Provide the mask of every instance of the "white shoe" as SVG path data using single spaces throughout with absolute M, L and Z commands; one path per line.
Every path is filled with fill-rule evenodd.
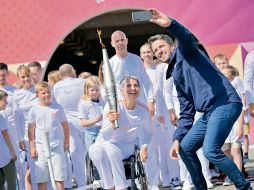
M 189 181 L 184 181 L 182 188 L 182 190 L 192 190 L 193 186 L 194 187 L 193 183 L 192 185 Z
M 211 183 L 210 179 L 205 179 L 207 184 L 207 188 L 209 189 L 213 189 L 214 185 Z
M 155 185 L 156 186 L 148 186 L 148 190 L 159 190 L 159 187 Z
M 170 183 L 168 182 L 162 184 L 162 188 L 165 188 L 170 187 Z
M 176 177 L 177 178 L 173 178 L 171 181 L 171 186 L 173 190 L 178 190 L 182 189 L 182 186 L 180 180 Z
M 229 186 L 233 184 L 232 181 L 228 178 L 230 177 L 226 177 L 224 181 L 223 186 Z

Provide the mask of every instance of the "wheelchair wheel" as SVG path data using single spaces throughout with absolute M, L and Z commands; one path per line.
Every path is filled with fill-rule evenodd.
M 135 151 L 136 163 L 137 169 L 136 173 L 137 171 L 137 175 L 141 188 L 140 186 L 141 190 L 146 190 L 148 189 L 147 184 L 147 180 L 144 167 L 140 158 L 139 153 L 139 149 L 136 147 L 137 150 Z
M 87 183 L 88 185 L 91 184 L 95 181 L 100 180 L 100 178 L 97 170 L 93 163 L 88 154 L 86 156 L 86 167 Z
M 88 185 L 93 183 L 94 179 L 93 178 L 93 168 L 92 170 L 93 165 L 91 159 L 90 160 L 88 153 L 86 156 L 86 168 L 87 182 Z

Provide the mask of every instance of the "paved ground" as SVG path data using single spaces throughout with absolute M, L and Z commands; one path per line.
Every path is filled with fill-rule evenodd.
M 246 169 L 249 174 L 249 175 L 254 176 L 254 148 L 251 148 L 249 154 L 250 154 L 249 156 L 250 162 L 246 164 Z M 218 185 L 220 186 L 215 186 L 214 190 L 234 190 L 236 189 L 235 186 L 231 185 L 233 186 L 224 187 L 226 186 Z M 254 181 L 251 181 L 251 184 L 254 189 Z
M 246 171 L 250 174 L 248 175 L 254 176 L 254 146 L 250 149 L 249 156 L 250 161 L 246 164 Z M 226 186 L 220 185 L 215 185 L 213 189 L 214 190 L 234 190 L 236 189 L 234 185 L 228 186 L 224 187 Z M 160 190 L 172 190 L 169 188 L 160 188 Z M 254 180 L 252 182 L 251 180 L 251 185 L 254 189 Z M 80 190 L 83 190 L 83 188 L 80 188 Z
M 246 163 L 246 171 L 250 174 L 248 175 L 254 176 L 254 147 L 250 149 L 249 156 L 250 161 L 247 165 Z M 234 185 L 228 186 L 224 187 L 226 186 L 220 185 L 214 185 L 216 186 L 212 189 L 215 190 L 234 190 L 236 189 Z M 251 184 L 254 189 L 254 180 L 250 182 L 252 183 Z M 168 190 L 170 189 L 164 188 L 161 190 Z

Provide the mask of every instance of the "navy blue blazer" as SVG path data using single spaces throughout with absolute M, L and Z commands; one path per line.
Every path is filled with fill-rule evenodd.
M 178 42 L 178 46 L 173 52 L 168 64 L 167 77 L 168 78 L 172 76 L 178 93 L 178 98 L 180 102 L 180 117 L 177 124 L 177 128 L 174 134 L 173 140 L 177 140 L 181 141 L 193 125 L 195 115 L 196 111 L 201 112 L 208 112 L 216 101 L 219 101 L 223 104 L 227 104 L 233 102 L 242 104 L 241 100 L 236 91 L 227 78 L 221 73 L 210 59 L 201 51 L 198 48 L 197 42 L 190 31 L 175 20 L 173 20 L 171 24 L 167 29 L 170 33 L 170 34 L 176 38 Z

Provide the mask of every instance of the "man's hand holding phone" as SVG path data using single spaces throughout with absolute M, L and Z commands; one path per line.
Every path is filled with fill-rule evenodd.
M 151 11 L 147 10 L 143 11 L 140 11 L 132 12 L 132 21 L 135 22 L 148 22 L 152 19 L 153 15 Z
M 132 21 L 135 22 L 149 22 L 149 21 L 162 27 L 167 27 L 171 25 L 172 19 L 170 18 L 165 14 L 155 9 L 148 9 L 150 10 L 140 11 L 132 12 Z

